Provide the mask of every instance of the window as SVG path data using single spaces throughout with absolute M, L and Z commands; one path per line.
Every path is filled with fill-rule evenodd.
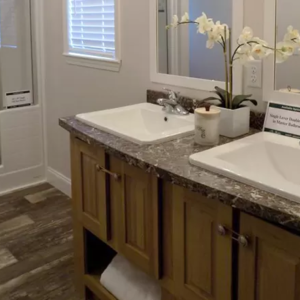
M 66 8 L 67 20 L 66 24 L 67 28 L 66 41 L 67 51 L 66 55 L 70 58 L 77 58 L 77 62 L 73 60 L 68 62 L 93 67 L 99 67 L 99 65 L 95 64 L 95 60 L 102 61 L 100 63 L 104 69 L 112 69 L 108 67 L 110 63 L 119 64 L 119 51 L 117 17 L 117 0 L 65 0 L 67 3 Z
M 16 9 L 17 5 L 16 5 L 15 1 L 9 0 L 0 0 L 0 47 L 7 48 L 17 49 L 17 32 L 16 28 L 17 26 Z

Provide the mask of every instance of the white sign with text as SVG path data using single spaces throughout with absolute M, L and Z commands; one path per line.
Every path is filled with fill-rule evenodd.
M 270 103 L 269 104 L 265 121 L 264 130 L 266 132 L 270 132 L 299 139 L 300 139 L 300 107 L 293 106 L 280 104 L 276 103 Z
M 26 91 L 21 91 L 6 93 L 5 105 L 7 109 L 12 108 L 25 106 L 32 105 L 33 101 L 31 92 L 28 90 Z

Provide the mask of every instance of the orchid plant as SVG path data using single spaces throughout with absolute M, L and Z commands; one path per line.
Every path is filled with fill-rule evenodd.
M 232 38 L 231 29 L 225 24 L 223 24 L 219 21 L 215 22 L 204 13 L 194 21 L 190 20 L 188 13 L 185 13 L 180 20 L 176 14 L 173 18 L 173 22 L 166 29 L 175 28 L 180 25 L 189 24 L 195 24 L 197 27 L 197 32 L 207 36 L 206 48 L 212 49 L 217 43 L 221 46 L 223 51 L 225 67 L 225 91 L 217 86 L 214 91 L 220 98 L 211 97 L 204 100 L 217 100 L 221 102 L 220 106 L 229 109 L 237 109 L 241 107 L 243 103 L 248 101 L 257 106 L 257 100 L 248 99 L 253 95 L 241 95 L 233 96 L 233 64 L 238 60 L 241 64 L 245 64 L 254 60 L 261 60 L 276 52 L 276 62 L 281 63 L 285 61 L 297 51 L 300 49 L 300 36 L 299 31 L 290 26 L 289 26 L 282 42 L 277 43 L 276 48 L 270 47 L 266 41 L 254 36 L 253 30 L 249 27 L 245 27 L 238 39 L 236 48 L 232 50 Z

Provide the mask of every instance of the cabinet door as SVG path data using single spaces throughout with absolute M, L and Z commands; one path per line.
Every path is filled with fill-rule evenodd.
M 175 232 L 174 236 L 175 242 L 175 250 L 174 272 L 176 288 L 177 288 L 176 294 L 180 295 L 179 299 L 190 300 L 210 299 L 223 300 L 231 300 L 231 295 L 232 242 L 230 236 L 220 236 L 217 229 L 219 224 L 231 229 L 232 217 L 232 212 L 231 208 L 216 201 L 205 198 L 200 195 L 179 187 L 174 187 L 173 203 L 174 207 Z
M 239 300 L 275 300 L 279 299 L 290 300 L 300 300 L 300 237 L 292 234 L 263 221 L 248 215 L 242 213 L 240 230 L 241 234 L 248 237 L 249 241 L 248 247 L 240 247 L 239 256 Z
M 144 171 L 124 163 L 122 175 L 122 197 L 120 230 L 119 247 L 122 254 L 147 273 L 157 278 L 159 277 L 158 263 L 158 203 L 157 180 L 154 176 L 148 174 Z
M 102 169 L 107 167 L 106 158 L 104 150 L 94 148 L 75 138 L 72 138 L 72 168 L 73 204 L 75 207 L 76 218 L 89 230 L 99 238 L 105 241 L 110 240 L 109 195 L 109 179 Z

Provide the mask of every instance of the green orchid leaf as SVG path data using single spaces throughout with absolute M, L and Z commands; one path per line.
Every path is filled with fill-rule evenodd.
M 213 93 L 217 94 L 220 98 L 220 99 L 222 102 L 225 101 L 225 96 L 223 94 L 216 91 Z
M 216 100 L 221 101 L 221 99 L 214 97 L 209 97 L 205 99 L 202 100 L 205 101 Z
M 256 100 L 252 99 L 246 99 L 246 101 L 250 101 L 255 107 L 256 105 L 257 107 L 258 103 Z
M 215 89 L 217 94 L 225 101 L 226 97 L 226 91 L 223 89 L 216 86 Z M 229 93 L 227 93 L 228 99 L 229 97 Z
M 221 99 L 221 103 L 222 103 L 221 107 L 226 108 L 226 90 L 223 89 L 216 86 L 216 88 L 215 86 L 216 92 L 214 93 L 218 94 Z M 230 95 L 228 92 L 227 94 L 227 99 L 231 98 L 230 97 Z
M 240 108 L 242 103 L 246 102 L 250 102 L 254 105 L 257 106 L 258 104 L 259 103 L 255 100 L 251 99 L 248 98 L 252 96 L 253 95 L 237 95 L 239 96 L 235 96 L 232 103 L 232 107 L 233 109 L 237 109 Z
M 233 101 L 234 101 L 238 99 L 246 99 L 252 96 L 251 94 L 247 95 L 238 95 L 234 97 Z

